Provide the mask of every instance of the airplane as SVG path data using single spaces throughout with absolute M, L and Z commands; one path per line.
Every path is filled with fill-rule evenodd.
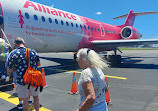
M 105 51 L 114 51 L 114 55 L 108 56 L 109 61 L 113 64 L 121 64 L 121 55 L 117 54 L 118 47 L 123 46 L 139 45 L 148 44 L 158 44 L 158 39 L 149 39 L 141 40 L 142 35 L 138 30 L 133 27 L 134 21 L 136 16 L 151 14 L 156 14 L 157 12 L 141 12 L 139 13 L 132 10 L 127 14 L 113 19 L 126 18 L 126 22 L 122 25 L 116 26 L 108 24 L 91 19 L 61 10 L 30 1 L 26 0 L 0 0 L 0 19 L 1 37 L 7 40 L 13 47 L 13 42 L 16 37 L 23 37 L 26 43 L 26 47 L 30 47 L 34 49 L 38 52 L 75 52 L 81 48 L 89 48 L 93 49 L 98 52 Z M 74 56 L 75 59 L 75 53 Z

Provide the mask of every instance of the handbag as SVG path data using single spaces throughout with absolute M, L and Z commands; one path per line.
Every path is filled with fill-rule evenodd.
M 28 60 L 28 67 L 23 77 L 23 82 L 28 85 L 28 90 L 30 87 L 31 86 L 36 87 L 36 91 L 35 89 L 36 92 L 39 86 L 40 88 L 40 93 L 42 91 L 43 87 L 43 80 L 42 73 L 38 70 L 31 68 L 30 63 L 30 55 L 29 48 L 26 48 L 26 57 Z

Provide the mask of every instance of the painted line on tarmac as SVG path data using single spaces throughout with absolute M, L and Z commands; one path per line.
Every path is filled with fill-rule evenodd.
M 11 103 L 15 105 L 18 105 L 19 104 L 19 100 L 18 97 L 16 97 L 6 93 L 0 91 L 0 98 Z M 40 111 L 53 111 L 48 109 L 47 109 L 43 107 L 42 108 L 41 106 Z M 36 110 L 31 110 L 34 111 Z
M 121 79 L 126 80 L 128 78 L 122 77 L 115 76 L 103 75 L 106 77 L 118 79 Z
M 103 75 L 110 78 L 120 79 L 124 80 L 128 79 L 124 77 L 113 76 L 107 75 Z M 79 71 L 75 71 L 67 70 L 55 69 L 50 69 L 52 70 L 56 70 L 68 72 L 72 72 L 73 74 L 73 72 L 78 73 L 82 73 Z

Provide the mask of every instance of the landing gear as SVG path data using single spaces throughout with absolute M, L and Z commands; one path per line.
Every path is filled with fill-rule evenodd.
M 77 57 L 77 53 L 74 53 L 73 60 L 76 61 Z
M 106 58 L 107 62 L 111 65 L 109 66 L 114 66 L 119 67 L 121 64 L 122 59 L 121 55 L 117 55 L 117 49 L 115 49 L 114 52 L 114 54 L 108 54 L 104 56 L 107 56 L 103 58 Z
M 121 55 L 109 55 L 107 58 L 108 63 L 109 61 L 110 66 L 120 66 L 121 65 L 121 61 L 122 61 Z

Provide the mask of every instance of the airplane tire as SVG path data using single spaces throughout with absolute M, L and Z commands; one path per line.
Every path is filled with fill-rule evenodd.
M 121 65 L 121 61 L 122 61 L 121 55 L 109 55 L 108 59 L 107 59 L 110 64 L 110 66 L 117 66 L 117 67 Z
M 76 61 L 77 57 L 77 53 L 74 53 L 73 60 Z

